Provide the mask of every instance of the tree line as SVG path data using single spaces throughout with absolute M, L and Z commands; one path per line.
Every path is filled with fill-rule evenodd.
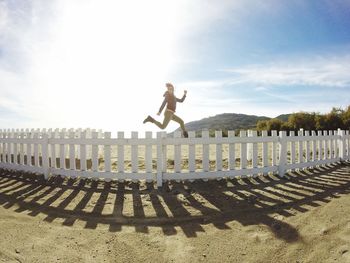
M 279 119 L 275 118 L 267 120 L 262 120 L 257 122 L 257 127 L 256 127 L 258 131 L 267 130 L 269 131 L 274 130 L 281 131 L 279 130 L 290 131 L 297 131 L 301 129 L 308 130 L 336 130 L 339 128 L 347 131 L 350 127 L 350 105 L 346 109 L 338 108 L 333 108 L 329 113 L 323 114 L 312 112 L 313 113 L 303 112 L 293 113 L 289 116 L 287 121 L 283 121 Z

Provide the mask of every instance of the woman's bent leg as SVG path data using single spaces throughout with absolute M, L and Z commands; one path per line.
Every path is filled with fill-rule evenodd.
M 159 121 L 154 121 L 154 124 L 158 126 L 161 129 L 165 129 L 169 123 L 172 118 L 173 114 L 173 113 L 169 111 L 165 111 L 164 116 L 163 123 L 157 122 Z
M 174 114 L 173 113 L 172 120 L 180 124 L 180 126 L 183 132 L 187 131 L 186 130 L 185 127 L 184 122 L 181 118 Z

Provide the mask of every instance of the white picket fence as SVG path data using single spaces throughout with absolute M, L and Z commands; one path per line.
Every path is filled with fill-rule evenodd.
M 0 168 L 26 171 L 44 174 L 45 178 L 50 175 L 58 175 L 76 177 L 98 178 L 108 180 L 139 180 L 156 181 L 158 186 L 162 186 L 163 181 L 172 180 L 220 179 L 230 177 L 277 173 L 282 176 L 289 170 L 302 169 L 349 160 L 349 150 L 350 140 L 349 131 L 340 130 L 336 131 L 300 131 L 296 134 L 283 131 L 277 135 L 277 131 L 272 131 L 270 136 L 265 130 L 259 137 L 256 131 L 240 131 L 239 136 L 235 136 L 234 131 L 228 131 L 228 137 L 223 137 L 221 131 L 216 131 L 215 137 L 210 137 L 208 131 L 202 131 L 201 136 L 196 137 L 194 132 L 189 132 L 189 138 L 181 138 L 180 132 L 175 132 L 173 137 L 167 137 L 166 132 L 158 132 L 154 138 L 152 132 L 146 132 L 144 137 L 140 138 L 138 132 L 131 132 L 131 138 L 125 138 L 124 132 L 118 132 L 117 138 L 111 138 L 111 132 L 105 132 L 86 129 L 69 130 L 63 129 L 23 130 L 0 130 Z

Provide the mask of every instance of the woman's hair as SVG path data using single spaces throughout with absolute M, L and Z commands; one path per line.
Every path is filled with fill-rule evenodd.
M 170 83 L 166 83 L 166 87 L 169 88 L 173 88 L 174 90 L 174 86 Z

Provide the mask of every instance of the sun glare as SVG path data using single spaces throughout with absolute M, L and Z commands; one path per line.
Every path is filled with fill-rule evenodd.
M 174 16 L 174 7 L 168 7 L 161 1 L 133 1 L 60 1 L 56 8 L 55 21 L 50 28 L 50 37 L 44 42 L 34 48 L 31 71 L 33 84 L 36 88 L 34 103 L 41 104 L 44 110 L 40 111 L 40 118 L 50 120 L 55 115 L 52 125 L 65 125 L 103 127 L 114 130 L 139 129 L 142 119 L 147 114 L 154 114 L 158 110 L 165 82 L 176 58 L 177 31 Z

